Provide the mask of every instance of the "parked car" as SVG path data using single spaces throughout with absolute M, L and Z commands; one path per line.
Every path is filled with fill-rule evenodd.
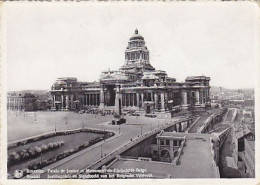
M 132 113 L 132 116 L 140 116 L 140 114 L 138 113 Z
M 124 118 L 120 118 L 117 122 L 118 126 L 120 124 L 126 123 L 126 119 Z
M 147 117 L 154 118 L 158 116 L 154 114 L 153 114 L 148 114 L 144 115 Z

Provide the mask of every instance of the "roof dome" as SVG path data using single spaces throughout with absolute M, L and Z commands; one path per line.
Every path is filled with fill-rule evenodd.
M 139 39 L 144 40 L 143 35 L 142 37 L 139 33 L 138 35 L 138 31 L 136 28 L 135 33 L 130 39 L 130 40 L 134 40 Z

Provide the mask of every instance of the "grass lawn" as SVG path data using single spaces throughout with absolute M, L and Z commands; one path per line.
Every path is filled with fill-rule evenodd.
M 74 148 L 79 146 L 84 143 L 91 140 L 103 135 L 104 134 L 92 133 L 85 132 L 82 132 L 74 134 L 53 137 L 43 140 L 38 141 L 21 146 L 8 150 L 8 153 L 20 151 L 24 149 L 28 149 L 29 147 L 40 146 L 42 145 L 59 141 L 64 141 L 64 145 L 53 150 L 51 150 L 47 152 L 42 154 L 42 160 L 47 160 L 56 156 L 64 151 L 66 151 Z M 41 156 L 38 156 L 34 158 L 26 161 L 27 162 L 23 162 L 15 164 L 8 168 L 8 173 L 13 174 L 14 171 L 18 169 L 23 169 L 32 164 L 41 161 Z

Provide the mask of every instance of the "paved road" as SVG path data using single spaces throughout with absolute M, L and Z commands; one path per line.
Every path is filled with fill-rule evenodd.
M 142 131 L 142 134 L 158 127 L 158 125 L 161 125 L 165 123 L 165 120 L 159 120 L 151 118 L 131 117 L 127 117 L 128 124 L 120 126 L 120 132 L 122 132 L 122 135 L 108 142 L 103 142 L 102 146 L 97 147 L 82 154 L 64 163 L 59 166 L 54 168 L 59 170 L 64 169 L 70 169 L 74 170 L 75 169 L 77 170 L 84 169 L 92 163 L 100 159 L 101 157 L 101 149 L 102 151 L 102 155 L 108 154 L 111 153 L 117 149 L 122 147 L 130 141 L 130 139 L 134 139 L 136 137 L 140 136 Z M 115 126 L 111 125 L 103 124 L 103 127 L 107 129 L 113 130 L 114 129 L 119 131 L 119 126 Z M 41 178 L 47 178 L 48 174 L 49 173 L 43 173 L 45 174 L 41 174 Z M 50 175 L 61 174 L 59 173 L 53 173 Z
M 214 113 L 216 113 L 220 110 L 218 109 L 212 109 L 211 111 L 207 111 L 211 113 L 209 114 L 208 115 L 204 113 L 204 115 L 200 115 L 200 117 L 198 121 L 193 126 L 189 131 L 189 133 L 196 133 L 199 127 L 201 127 L 208 117 Z

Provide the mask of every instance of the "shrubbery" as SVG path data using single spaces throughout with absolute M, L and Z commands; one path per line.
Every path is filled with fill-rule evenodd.
M 44 161 L 34 163 L 30 165 L 25 169 L 23 169 L 25 176 L 27 173 L 27 169 L 35 170 L 37 169 L 41 169 L 64 158 L 69 156 L 84 149 L 101 141 L 115 135 L 115 133 L 106 131 L 98 130 L 94 130 L 85 128 L 85 129 L 76 130 L 70 131 L 63 131 L 55 133 L 47 134 L 46 135 L 33 138 L 20 142 L 15 143 L 8 145 L 8 150 L 12 148 L 16 148 L 16 147 L 30 143 L 41 140 L 56 136 L 63 135 L 73 134 L 81 132 L 86 132 L 104 134 L 103 136 L 100 136 L 88 142 L 86 142 L 77 147 L 74 148 L 63 152 L 54 157 L 47 160 L 42 160 Z M 40 155 L 45 152 L 49 151 L 58 147 L 62 146 L 64 143 L 63 141 L 57 141 L 59 142 L 55 142 L 41 145 L 41 146 L 30 147 L 26 149 L 8 154 L 8 166 L 10 166 L 14 164 Z
M 41 155 L 43 153 L 59 147 L 63 145 L 65 143 L 62 141 L 58 141 L 56 142 L 50 143 L 46 145 L 44 144 L 40 146 L 29 147 L 28 149 L 24 149 L 20 151 L 16 152 L 13 152 L 8 155 L 8 165 L 11 165 L 27 159 L 35 157 Z
M 86 142 L 79 146 L 69 150 L 65 151 L 64 151 L 56 156 L 56 157 L 48 159 L 49 160 L 43 160 L 45 161 L 35 163 L 27 167 L 28 169 L 37 170 L 35 169 L 40 169 L 53 163 L 60 160 L 65 158 L 84 149 L 101 141 L 114 135 L 114 133 L 108 133 L 103 136 L 98 137 L 88 142 Z

